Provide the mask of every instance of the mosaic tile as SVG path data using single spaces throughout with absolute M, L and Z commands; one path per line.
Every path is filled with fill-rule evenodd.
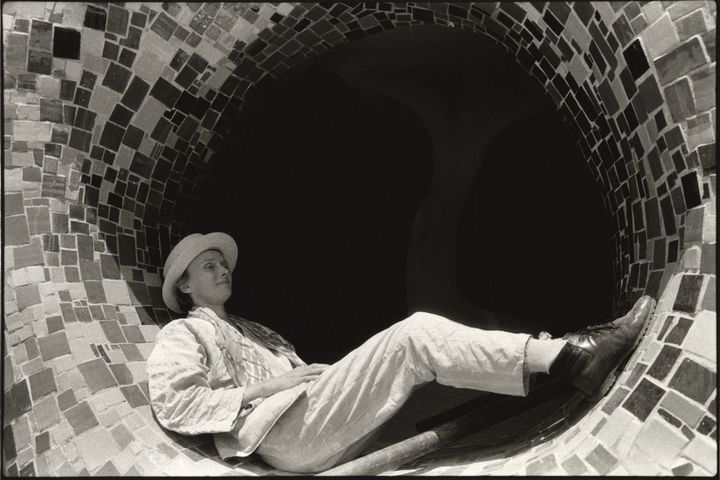
M 696 401 L 703 403 L 710 397 L 716 386 L 715 373 L 706 368 L 689 358 L 685 358 L 680 365 L 670 381 L 668 385 Z
M 690 313 L 694 313 L 696 309 L 699 295 L 703 280 L 703 275 L 684 275 L 682 278 L 677 296 L 673 308 L 675 310 Z
M 697 180 L 697 176 L 694 172 L 690 172 L 681 177 L 682 184 L 684 195 L 686 205 L 688 209 L 694 208 L 702 203 Z
M 642 36 L 651 58 L 654 59 L 666 53 L 679 42 L 673 23 L 668 15 L 664 15 L 656 22 L 652 24 L 642 32 Z
M 136 345 L 129 343 L 125 343 L 120 345 L 120 347 L 128 361 L 141 361 L 145 359 L 140 352 Z
M 708 416 L 704 416 L 697 428 L 697 432 L 705 435 L 710 434 L 712 430 L 714 430 L 717 424 L 716 420 Z
M 150 92 L 150 95 L 161 101 L 167 107 L 171 109 L 179 97 L 181 92 L 164 79 L 159 78 Z
M 106 463 L 108 458 L 111 458 L 120 451 L 119 447 L 110 434 L 110 433 L 102 429 L 96 429 L 82 436 L 76 438 L 75 441 L 82 457 L 91 471 L 95 470 Z
M 30 234 L 36 234 L 51 231 L 50 224 L 50 213 L 48 208 L 44 207 L 28 207 L 26 210 L 27 213 L 28 223 Z
M 186 38 L 186 43 L 192 47 L 196 47 L 199 45 L 202 38 L 197 34 L 195 32 L 191 32 L 187 39 Z
M 714 107 L 716 103 L 715 90 L 715 67 L 711 69 L 703 69 L 695 73 L 691 76 L 697 111 L 702 112 Z M 703 166 L 706 168 L 710 168 L 710 162 L 703 162 Z M 714 149 L 714 146 L 708 146 L 710 147 Z
M 157 17 L 151 27 L 151 30 L 158 34 L 162 38 L 167 41 L 169 40 L 173 32 L 177 26 L 176 22 L 163 12 L 161 12 Z
M 200 10 L 192 20 L 190 24 L 190 28 L 196 31 L 198 34 L 202 35 L 209 26 L 212 21 L 212 17 L 204 10 Z
M 136 53 L 124 47 L 118 59 L 119 63 L 131 69 L 136 56 Z
M 18 287 L 16 290 L 16 300 L 18 304 L 18 308 L 21 312 L 28 307 L 38 304 L 41 302 L 37 285 L 28 285 L 26 286 Z
M 102 135 L 100 139 L 100 145 L 101 145 L 113 151 L 117 151 L 119 147 L 125 132 L 122 128 L 110 122 L 107 122 L 103 130 Z
M 131 15 L 131 24 L 136 27 L 143 28 L 146 26 L 147 19 L 147 15 L 141 12 L 133 11 Z
M 77 30 L 55 26 L 54 33 L 53 52 L 53 56 L 57 58 L 75 59 L 79 59 L 80 57 L 81 33 Z
M 50 449 L 50 437 L 49 432 L 44 432 L 36 437 L 36 452 L 38 455 Z
M 677 322 L 673 328 L 665 339 L 665 343 L 670 343 L 678 345 L 682 344 L 683 341 L 694 321 L 684 317 L 679 317 Z
M 99 424 L 94 413 L 87 402 L 84 401 L 63 412 L 65 417 L 71 426 L 75 435 L 79 435 Z
M 651 382 L 643 379 L 632 393 L 623 404 L 623 407 L 635 415 L 641 420 L 644 421 L 660 400 L 665 391 Z
M 137 385 L 131 385 L 127 386 L 121 386 L 120 388 L 123 395 L 131 407 L 135 408 L 146 405 L 150 405 L 148 401 Z
M 87 293 L 88 298 L 88 302 L 93 303 L 106 303 L 106 297 L 101 282 L 97 281 L 84 281 L 85 289 Z
M 75 315 L 80 322 L 88 323 L 92 322 L 92 317 L 90 313 L 89 308 L 83 306 L 74 308 Z
M 223 7 L 218 12 L 214 20 L 217 25 L 226 31 L 230 31 L 235 25 L 239 18 L 239 17 L 230 11 Z
M 33 462 L 30 462 L 21 468 L 18 474 L 18 476 L 25 477 L 32 477 L 36 476 Z
M 119 104 L 116 104 L 110 117 L 110 121 L 118 125 L 122 126 L 126 126 L 133 117 L 133 112 Z M 128 98 L 127 102 L 133 103 L 133 101 Z M 122 98 L 125 99 L 125 96 Z
M 88 107 L 92 93 L 92 92 L 86 89 L 81 88 L 77 87 L 75 91 L 74 103 L 83 107 Z
M 74 121 L 74 126 L 83 130 L 90 132 L 92 131 L 95 125 L 96 113 L 83 108 L 77 108 Z
M 119 93 L 123 93 L 132 74 L 131 71 L 113 62 L 108 65 L 108 69 L 103 80 L 103 85 L 104 85 Z
M 133 266 L 136 265 L 135 244 L 134 238 L 126 235 L 118 235 L 119 256 L 120 264 L 123 265 Z
M 123 326 L 122 329 L 123 332 L 128 341 L 134 343 L 144 343 L 145 339 L 142 334 L 138 326 Z
M 689 79 L 685 78 L 677 82 L 671 84 L 664 89 L 665 94 L 672 117 L 675 122 L 679 122 L 695 114 L 695 108 L 694 97 L 690 87 Z
M 37 50 L 30 49 L 28 53 L 27 70 L 30 72 L 49 75 L 52 69 L 52 56 L 50 53 Z
M 17 452 L 14 438 L 12 432 L 12 428 L 9 424 L 3 428 L 2 440 L 2 449 L 4 457 L 6 460 L 6 462 L 10 462 L 17 457 Z
M 130 371 L 126 365 L 120 364 L 110 364 L 110 368 L 117 381 L 119 385 L 128 385 L 133 383 L 133 377 Z
M 69 389 L 64 391 L 57 396 L 59 407 L 62 411 L 64 411 L 73 406 L 77 404 L 77 401 L 74 395 L 73 390 Z
M 693 470 L 693 465 L 690 463 L 686 462 L 676 467 L 673 467 L 672 472 L 674 475 L 679 476 L 688 476 Z
M 120 41 L 120 45 L 130 48 L 135 49 L 139 48 L 142 31 L 135 27 L 131 26 L 129 29 L 127 38 Z
M 44 260 L 40 243 L 32 240 L 30 245 L 25 245 L 14 248 L 13 252 L 15 268 L 22 268 L 26 266 L 37 265 L 44 265 Z
M 655 420 L 651 420 L 643 429 L 637 439 L 637 445 L 655 461 L 664 468 L 669 468 L 679 453 L 687 443 L 687 439 L 671 427 L 665 425 Z
M 98 76 L 93 73 L 83 69 L 82 75 L 80 81 L 80 86 L 90 90 L 94 88 L 97 77 Z
M 95 7 L 92 5 L 88 5 L 87 8 L 84 21 L 84 26 L 90 28 L 104 31 L 106 27 L 107 19 L 107 13 L 102 9 Z
M 114 5 L 110 5 L 107 20 L 107 24 L 106 28 L 108 32 L 116 33 L 122 36 L 126 36 L 130 15 L 127 9 L 118 7 Z
M 38 338 L 39 345 L 42 357 L 44 361 L 48 361 L 60 356 L 71 353 L 65 332 L 62 331 L 51 334 L 47 336 Z
M 3 216 L 7 217 L 24 213 L 23 204 L 23 197 L 22 193 L 5 193 L 4 198 L 5 203 L 4 205 Z
M 8 33 L 5 42 L 5 65 L 8 66 L 24 67 L 26 64 L 28 45 L 28 35 L 16 33 Z
M 30 28 L 28 19 L 19 18 L 15 18 L 15 25 L 14 27 L 15 31 L 21 32 L 28 33 Z
M 32 20 L 31 31 L 30 29 L 29 47 L 49 51 L 52 45 L 52 23 L 36 20 Z
M 658 412 L 659 416 L 673 426 L 679 429 L 682 427 L 682 422 L 667 411 L 659 407 Z
M 120 423 L 112 429 L 111 433 L 113 437 L 122 450 L 130 444 L 131 444 L 134 438 L 130 431 L 126 428 L 124 424 Z
M 4 219 L 5 225 L 5 245 L 11 246 L 12 245 L 19 245 L 29 243 L 29 231 L 27 219 L 24 215 L 15 215 L 17 216 L 7 217 Z
M 617 463 L 617 459 L 601 445 L 597 445 L 585 459 L 600 475 L 605 475 L 612 470 Z
M 46 318 L 48 329 L 48 333 L 53 333 L 64 329 L 64 324 L 61 316 L 54 316 Z
M 551 454 L 544 457 L 535 461 L 529 463 L 526 467 L 526 471 L 528 475 L 541 475 L 546 474 L 556 468 L 557 466 L 555 455 Z
M 29 376 L 29 380 L 31 393 L 33 399 L 36 400 L 52 392 L 56 391 L 55 381 L 52 369 L 48 368 Z
M 38 428 L 42 431 L 55 424 L 60 421 L 60 412 L 56 400 L 54 396 L 47 396 L 34 404 L 32 411 L 37 423 Z
M 116 386 L 117 384 L 108 367 L 102 359 L 96 359 L 90 361 L 78 364 L 78 368 L 85 380 L 92 393 L 99 391 L 112 386 Z
M 128 126 L 128 127 L 122 140 L 122 143 L 133 149 L 139 148 L 143 138 L 144 132 L 132 125 Z
M 655 66 L 662 84 L 664 85 L 677 78 L 701 66 L 707 62 L 700 41 L 697 37 L 693 37 L 669 53 L 655 60 Z
M 670 372 L 679 357 L 681 353 L 681 349 L 667 345 L 662 348 L 654 363 L 652 364 L 647 373 L 651 376 L 659 380 L 664 380 Z
M 23 379 L 11 387 L 4 397 L 4 418 L 6 422 L 11 422 L 26 412 L 30 411 L 32 405 L 29 391 L 27 381 Z
M 116 44 L 108 41 L 105 41 L 102 54 L 102 57 L 108 59 L 115 62 L 118 58 L 119 52 L 120 47 Z
M 187 88 L 197 79 L 199 73 L 192 68 L 187 64 L 179 73 L 175 79 L 175 82 L 182 87 Z
M 108 462 L 95 472 L 95 475 L 102 476 L 120 476 L 120 473 L 112 462 L 108 460 Z
M 684 456 L 694 461 L 709 472 L 714 472 L 717 468 L 717 443 L 703 437 L 695 437 L 683 452 L 683 456 Z

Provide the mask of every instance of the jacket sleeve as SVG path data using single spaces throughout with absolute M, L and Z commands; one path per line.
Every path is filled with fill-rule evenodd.
M 163 329 L 156 339 L 156 344 L 147 361 L 148 385 L 152 407 L 158 420 L 163 427 L 181 434 L 192 435 L 207 433 L 229 432 L 233 429 L 241 408 L 245 388 L 211 389 L 208 378 L 207 352 L 194 333 L 183 322 L 174 322 Z

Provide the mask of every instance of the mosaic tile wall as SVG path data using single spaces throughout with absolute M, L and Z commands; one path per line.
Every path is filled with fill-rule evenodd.
M 148 403 L 144 364 L 160 325 L 171 318 L 161 301 L 159 269 L 171 246 L 185 233 L 182 219 L 193 214 L 194 195 L 207 172 L 217 167 L 213 155 L 245 100 L 273 77 L 332 46 L 394 28 L 425 24 L 471 29 L 495 40 L 544 86 L 573 131 L 616 224 L 616 301 L 620 304 L 645 292 L 662 298 L 650 333 L 607 398 L 561 436 L 527 450 L 511 449 L 512 461 L 480 458 L 424 469 L 431 473 L 713 473 L 717 471 L 715 251 L 715 2 L 684 1 L 680 2 L 422 3 L 293 4 L 5 2 L 2 13 L 3 46 L 4 308 L 3 472 L 12 475 L 111 475 L 262 473 L 268 469 L 255 460 L 239 465 L 220 462 L 206 437 L 188 438 L 166 433 L 154 422 Z

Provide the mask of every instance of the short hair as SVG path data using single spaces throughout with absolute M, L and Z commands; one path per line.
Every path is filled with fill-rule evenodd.
M 175 294 L 177 302 L 180 308 L 186 313 L 190 311 L 194 305 L 194 304 L 190 295 L 180 290 L 180 284 L 188 279 L 188 274 L 186 269 L 175 284 Z

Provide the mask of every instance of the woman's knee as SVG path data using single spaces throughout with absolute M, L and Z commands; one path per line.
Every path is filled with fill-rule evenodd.
M 403 322 L 412 329 L 430 329 L 435 328 L 439 325 L 451 321 L 440 315 L 422 311 L 418 311 L 407 317 Z
M 416 344 L 424 342 L 427 338 L 432 338 L 445 323 L 450 321 L 444 317 L 427 312 L 420 311 L 414 313 L 396 324 L 393 329 L 393 340 L 401 345 Z

